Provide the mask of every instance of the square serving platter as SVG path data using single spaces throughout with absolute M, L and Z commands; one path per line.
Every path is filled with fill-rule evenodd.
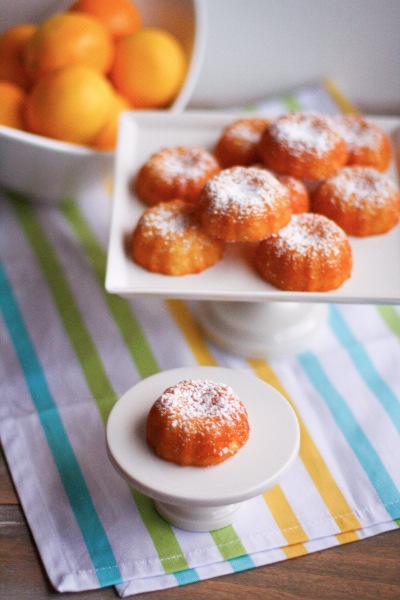
M 105 287 L 107 291 L 126 297 L 132 297 L 140 295 L 199 300 L 250 301 L 269 301 L 376 303 L 395 304 L 400 303 L 400 224 L 387 234 L 362 238 L 350 237 L 354 263 L 351 278 L 338 289 L 330 292 L 288 292 L 280 290 L 262 280 L 249 262 L 246 246 L 239 244 L 228 245 L 224 258 L 217 264 L 199 274 L 175 277 L 151 273 L 134 263 L 127 252 L 127 242 L 136 223 L 146 206 L 134 195 L 132 183 L 139 168 L 153 153 L 167 146 L 184 145 L 199 145 L 211 151 L 223 127 L 241 115 L 237 112 L 189 111 L 179 114 L 170 114 L 163 112 L 128 111 L 122 115 L 115 161 L 113 201 Z M 391 136 L 400 125 L 400 118 L 390 117 L 374 117 L 373 120 Z M 387 175 L 398 184 L 399 180 L 394 158 Z

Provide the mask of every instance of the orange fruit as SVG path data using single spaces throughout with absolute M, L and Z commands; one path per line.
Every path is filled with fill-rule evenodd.
M 107 28 L 113 37 L 116 38 L 138 31 L 141 27 L 141 16 L 138 8 L 135 3 L 128 0 L 77 0 L 69 9 L 74 12 L 81 12 L 92 15 L 100 20 Z
M 21 61 L 22 50 L 28 40 L 36 29 L 36 26 L 32 24 L 20 24 L 6 30 L 0 37 L 0 79 L 12 82 L 26 89 L 28 88 L 30 83 Z
M 48 137 L 79 144 L 89 144 L 94 137 L 101 131 L 110 115 L 114 97 L 114 91 L 107 78 L 88 66 L 74 65 L 50 73 L 39 80 L 27 97 L 25 115 L 27 125 L 30 131 Z
M 102 73 L 106 73 L 111 66 L 114 54 L 114 47 L 112 39 L 106 28 L 96 19 L 89 15 L 74 13 L 64 13 L 54 15 L 41 23 L 23 48 L 22 59 L 25 68 L 32 81 L 37 81 L 40 77 L 65 66 L 80 64 L 90 67 Z
M 160 108 L 168 105 L 174 99 L 182 84 L 186 73 L 187 61 L 185 52 L 181 44 L 173 35 L 166 31 L 154 28 L 144 28 L 137 32 L 120 38 L 116 43 L 115 58 L 109 76 L 117 91 L 126 97 L 134 108 Z
M 98 135 L 94 139 L 91 144 L 92 147 L 99 150 L 114 150 L 116 145 L 118 132 L 119 120 L 122 111 L 130 109 L 130 104 L 125 98 L 116 93 L 110 115 L 105 125 Z
M 4 81 L 0 81 L 0 125 L 3 125 L 19 129 L 24 129 L 23 112 L 23 106 L 25 101 L 26 95 L 25 91 L 22 88 L 11 82 L 2 80 Z

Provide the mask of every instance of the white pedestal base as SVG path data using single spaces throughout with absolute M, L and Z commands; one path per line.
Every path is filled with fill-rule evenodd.
M 318 334 L 326 318 L 327 308 L 325 304 L 298 303 L 292 302 L 248 302 L 204 301 L 198 303 L 197 310 L 198 321 L 207 336 L 219 346 L 238 355 L 259 358 L 281 357 L 301 350 L 308 346 Z
M 237 517 L 245 502 L 230 505 L 210 507 L 173 505 L 160 501 L 156 500 L 154 501 L 157 512 L 170 523 L 182 529 L 199 532 L 205 532 L 221 528 L 231 524 Z

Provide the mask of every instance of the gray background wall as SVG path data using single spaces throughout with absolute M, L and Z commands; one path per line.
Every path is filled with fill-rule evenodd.
M 204 65 L 191 104 L 221 106 L 254 99 L 281 91 L 296 85 L 329 77 L 336 83 L 344 94 L 366 112 L 400 114 L 400 0 L 202 0 L 207 2 L 208 24 L 208 38 Z

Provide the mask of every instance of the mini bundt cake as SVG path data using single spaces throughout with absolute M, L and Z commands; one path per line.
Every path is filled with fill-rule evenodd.
M 180 465 L 204 467 L 218 464 L 235 455 L 248 440 L 250 431 L 247 411 L 238 397 L 228 385 L 207 380 L 186 379 L 166 389 L 151 407 L 147 419 L 146 430 L 148 443 L 158 456 L 166 460 Z
M 348 148 L 348 154 L 347 165 L 360 165 L 372 167 L 382 172 L 386 171 L 390 164 L 392 152 L 389 138 L 385 131 L 375 123 L 361 115 L 353 114 L 335 116 L 334 121 L 339 133 L 343 136 Z
M 342 229 L 332 221 L 324 216 L 311 213 L 294 214 L 289 224 L 277 233 L 272 235 L 259 243 L 255 255 L 255 266 L 262 278 L 273 285 L 283 290 L 289 291 L 322 292 L 337 289 L 350 277 L 352 268 L 352 251 L 348 238 Z
M 217 160 L 212 154 L 202 147 L 181 145 L 165 148 L 155 153 L 142 165 L 137 174 L 134 184 L 137 195 L 144 203 L 151 206 L 163 202 L 178 198 L 190 203 L 196 203 L 201 190 L 208 179 L 220 170 L 220 166 Z
M 195 216 L 193 206 L 178 199 L 158 204 L 145 210 L 140 217 L 131 237 L 131 255 L 134 261 L 149 271 L 167 275 L 177 276 L 198 273 L 212 266 L 222 258 L 224 251 L 224 243 L 220 240 L 214 238 L 201 228 Z
M 264 131 L 259 144 L 259 153 L 263 162 L 268 168 L 277 173 L 289 175 L 305 180 L 323 179 L 337 172 L 346 163 L 348 154 L 346 143 L 335 127 L 334 123 L 330 117 L 310 111 L 311 112 L 295 112 L 284 114 L 271 121 Z
M 246 118 L 239 118 L 225 127 L 215 145 L 214 152 L 222 168 L 226 168 L 237 165 L 249 166 L 255 163 L 259 160 L 258 147 L 261 136 L 269 121 L 268 119 L 256 117 L 250 117 Z
M 258 241 L 278 230 L 289 222 L 291 215 L 291 210 L 288 190 L 270 173 L 264 169 L 253 167 L 235 166 L 221 171 L 210 179 L 205 185 L 199 199 L 197 207 L 197 215 L 203 227 L 211 235 L 228 242 Z
M 338 174 L 320 183 L 312 198 L 312 207 L 314 212 L 322 214 L 333 220 L 349 235 L 362 237 L 386 233 L 398 223 L 400 215 L 400 194 L 396 185 L 384 174 L 371 167 L 361 166 L 349 166 L 343 168 Z

